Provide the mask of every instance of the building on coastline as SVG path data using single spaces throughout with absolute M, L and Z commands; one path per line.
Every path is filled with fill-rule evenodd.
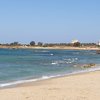
M 71 43 L 73 44 L 79 42 L 76 38 L 75 40 L 72 40 Z
M 99 49 L 99 50 L 96 50 L 96 53 L 99 54 L 100 54 L 100 50 L 100 48 Z M 97 46 L 100 47 L 100 43 L 100 39 L 97 44 Z
M 72 40 L 71 44 L 73 45 L 71 46 L 78 47 L 80 46 L 80 42 L 76 39 L 77 40 Z
M 100 46 L 100 40 L 95 44 L 98 46 Z
M 100 42 L 99 40 L 97 45 L 100 46 Z

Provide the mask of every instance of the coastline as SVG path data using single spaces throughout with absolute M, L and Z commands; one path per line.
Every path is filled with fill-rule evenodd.
M 0 84 L 0 89 L 4 89 L 8 88 L 17 87 L 29 84 L 30 83 L 36 83 L 42 81 L 49 80 L 50 79 L 63 77 L 67 77 L 75 75 L 87 73 L 96 71 L 100 71 L 100 66 L 99 68 L 100 65 L 96 65 L 95 67 L 91 68 L 86 68 L 83 70 L 74 71 L 70 73 L 58 74 L 56 75 L 44 76 L 38 78 L 34 78 L 22 80 L 13 81 L 5 83 Z
M 68 50 L 100 50 L 100 48 L 98 47 L 76 47 L 62 46 L 58 46 L 48 47 L 34 46 L 0 46 L 1 49 L 55 49 Z
M 59 77 L 45 80 L 34 82 L 27 83 L 18 85 L 18 86 L 12 88 L 0 89 L 0 96 L 1 100 L 95 100 L 100 100 L 100 77 L 100 71 L 93 71 L 95 72 L 91 72 L 78 74 L 67 76 Z

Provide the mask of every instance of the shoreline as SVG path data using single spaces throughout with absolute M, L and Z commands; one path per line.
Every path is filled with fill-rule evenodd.
M 9 89 L 7 88 L 11 89 L 9 88 L 14 88 L 25 85 L 27 86 L 28 84 L 33 83 L 33 84 L 36 83 L 43 81 L 44 81 L 48 80 L 46 81 L 58 78 L 67 77 L 78 75 L 89 73 L 97 71 L 100 71 L 100 67 L 97 67 L 100 65 L 96 65 L 98 66 L 95 66 L 95 68 L 87 68 L 83 70 L 79 70 L 74 72 L 64 74 L 60 74 L 48 76 L 43 76 L 39 78 L 33 79 L 34 78 L 29 79 L 25 80 L 27 79 L 23 80 L 13 81 L 12 82 L 4 83 L 0 84 L 0 89 Z
M 92 68 L 85 68 L 82 72 L 76 73 L 72 73 L 68 75 L 63 74 L 65 75 L 54 77 L 52 77 L 48 79 L 47 76 L 44 76 L 44 80 L 40 79 L 39 81 L 27 81 L 26 79 L 26 82 L 18 84 L 15 84 L 11 86 L 5 87 L 0 89 L 0 99 L 3 100 L 92 100 L 97 99 L 95 100 L 100 100 L 100 67 L 99 63 L 96 67 Z M 13 49 L 12 47 L 11 49 Z M 35 49 L 37 49 L 36 47 Z M 65 50 L 64 48 L 63 50 Z M 76 51 L 76 48 L 75 49 Z M 97 70 L 99 71 L 96 71 Z
M 25 87 L 34 86 L 38 84 L 39 85 L 41 85 L 41 83 L 45 83 L 47 80 L 47 82 L 53 80 L 61 79 L 64 78 L 68 78 L 72 77 L 79 76 L 83 75 L 88 74 L 99 72 L 100 72 L 100 70 L 96 70 L 94 71 L 90 71 L 86 72 L 78 73 L 67 75 L 60 76 L 47 79 L 37 81 L 24 83 L 19 84 L 14 87 L 9 87 L 4 89 L 16 88 L 23 87 Z
M 75 47 L 61 46 L 57 46 L 51 47 L 47 47 L 33 46 L 0 46 L 0 49 L 53 49 L 66 50 L 100 50 L 100 48 L 98 47 Z
M 100 71 L 93 71 L 95 72 L 91 72 L 79 74 L 68 76 L 61 77 L 55 78 L 50 79 L 36 82 L 32 82 L 28 84 L 19 85 L 19 86 L 13 88 L 1 89 L 0 90 L 0 96 L 1 100 L 100 100 L 100 82 Z
M 94 69 L 90 68 L 90 69 L 76 72 L 71 73 L 67 74 L 60 75 L 48 78 L 43 79 L 41 80 L 28 82 L 23 83 L 19 84 L 18 84 L 14 87 L 13 88 L 21 87 L 26 86 L 30 86 L 31 83 L 31 85 L 34 84 L 35 85 L 37 83 L 41 84 L 41 82 L 44 83 L 45 81 L 49 81 L 50 80 L 62 78 L 66 77 L 70 77 L 80 75 L 82 75 L 95 72 L 100 72 L 100 68 L 96 69 L 97 68 Z M 10 88 L 10 87 L 9 86 L 9 88 Z

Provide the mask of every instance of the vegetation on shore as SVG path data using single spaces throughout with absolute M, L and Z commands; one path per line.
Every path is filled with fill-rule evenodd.
M 18 42 L 8 43 L 4 44 L 0 44 L 0 46 L 5 46 L 10 47 L 14 46 L 12 47 L 17 46 L 21 46 L 34 47 L 34 46 L 37 47 L 35 46 L 44 47 L 50 47 L 61 46 L 74 47 L 97 47 L 99 46 L 95 43 L 82 43 L 78 42 L 74 43 L 46 43 L 40 42 L 36 43 L 35 41 L 32 41 L 28 44 L 22 44 Z

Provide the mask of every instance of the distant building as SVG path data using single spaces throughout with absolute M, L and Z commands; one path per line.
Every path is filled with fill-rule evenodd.
M 100 40 L 97 45 L 100 46 Z
M 71 44 L 72 43 L 73 44 L 79 42 L 78 40 L 72 40 Z

